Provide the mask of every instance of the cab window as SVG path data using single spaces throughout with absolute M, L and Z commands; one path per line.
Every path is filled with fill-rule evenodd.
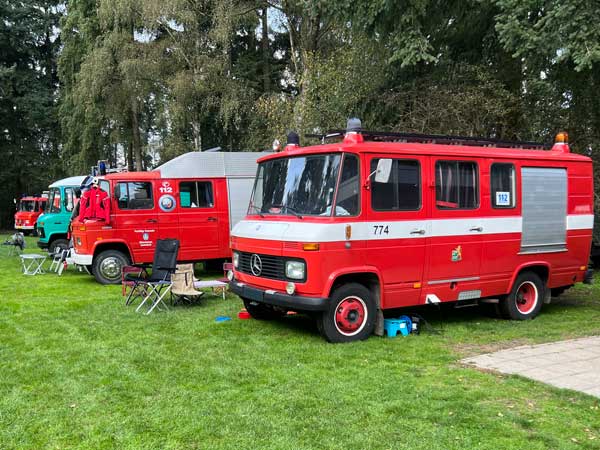
M 334 211 L 334 216 L 355 216 L 359 214 L 360 208 L 359 160 L 357 156 L 349 154 L 345 154 L 338 189 L 336 204 Z
M 130 210 L 134 210 L 153 209 L 154 205 L 153 203 L 152 184 L 148 182 L 118 182 L 115 188 L 115 194 L 118 200 L 118 205 L 119 209 Z
M 211 182 L 180 182 L 179 189 L 180 204 L 182 208 L 210 208 L 214 206 L 214 202 L 212 184 Z
M 437 161 L 435 166 L 436 178 L 436 207 L 439 209 L 476 209 L 479 205 L 479 185 L 477 164 L 473 162 L 457 161 Z
M 515 169 L 513 164 L 507 163 L 495 163 L 491 165 L 490 179 L 491 203 L 493 208 L 498 209 L 514 208 L 516 204 L 515 193 L 516 188 L 515 177 Z
M 371 206 L 374 211 L 410 211 L 419 210 L 421 206 L 421 187 L 420 164 L 417 160 L 393 159 L 390 177 L 387 183 L 378 183 L 372 176 L 371 191 Z M 377 168 L 379 157 L 371 161 L 370 173 L 374 172 Z

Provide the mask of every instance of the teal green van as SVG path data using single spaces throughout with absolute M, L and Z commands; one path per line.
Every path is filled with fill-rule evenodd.
M 75 176 L 56 181 L 49 186 L 48 200 L 44 213 L 38 218 L 36 226 L 37 232 L 40 237 L 37 244 L 41 249 L 48 249 L 49 253 L 54 253 L 58 248 L 67 249 L 69 243 L 67 238 L 70 221 L 73 209 L 76 203 L 76 195 L 85 176 Z

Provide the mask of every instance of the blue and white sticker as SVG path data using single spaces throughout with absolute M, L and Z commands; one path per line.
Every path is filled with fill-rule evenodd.
M 496 192 L 496 206 L 510 206 L 510 192 L 507 192 L 500 191 Z
M 163 194 L 159 199 L 159 206 L 162 211 L 166 212 L 170 212 L 174 210 L 176 205 L 176 203 L 175 199 L 172 195 L 168 194 Z

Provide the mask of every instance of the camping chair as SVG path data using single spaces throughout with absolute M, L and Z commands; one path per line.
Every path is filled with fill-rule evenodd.
M 139 278 L 133 281 L 135 282 L 132 291 L 134 291 L 141 286 L 145 287 L 147 294 L 135 310 L 139 311 L 148 301 L 150 305 L 146 314 L 150 314 L 157 306 L 169 310 L 163 299 L 170 290 L 172 286 L 171 281 L 171 276 L 176 270 L 177 257 L 180 243 L 178 239 L 164 239 L 157 241 L 154 256 L 151 275 L 147 278 Z
M 67 267 L 67 257 L 69 256 L 70 250 L 68 249 L 64 249 L 58 248 L 54 253 L 49 255 L 52 259 L 51 264 L 49 270 L 58 273 L 58 275 L 62 275 L 63 270 Z
M 135 283 L 140 279 L 148 279 L 148 274 L 145 267 L 141 266 L 124 266 L 122 269 L 122 296 L 127 296 L 125 304 L 127 306 L 134 302 L 137 298 L 143 299 L 147 294 L 145 286 L 139 283 Z
M 181 264 L 177 266 L 177 271 L 171 276 L 172 286 L 170 293 L 171 295 L 171 304 L 174 305 L 179 304 L 184 302 L 190 304 L 194 303 L 195 300 L 200 298 L 204 293 L 195 289 L 194 286 L 194 268 L 193 264 Z

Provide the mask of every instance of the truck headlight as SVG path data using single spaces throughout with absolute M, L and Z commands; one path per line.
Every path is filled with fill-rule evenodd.
M 301 261 L 287 261 L 285 267 L 286 277 L 292 279 L 300 280 L 305 278 L 305 263 Z
M 233 266 L 237 269 L 239 264 L 239 255 L 237 252 L 233 252 L 232 257 Z

